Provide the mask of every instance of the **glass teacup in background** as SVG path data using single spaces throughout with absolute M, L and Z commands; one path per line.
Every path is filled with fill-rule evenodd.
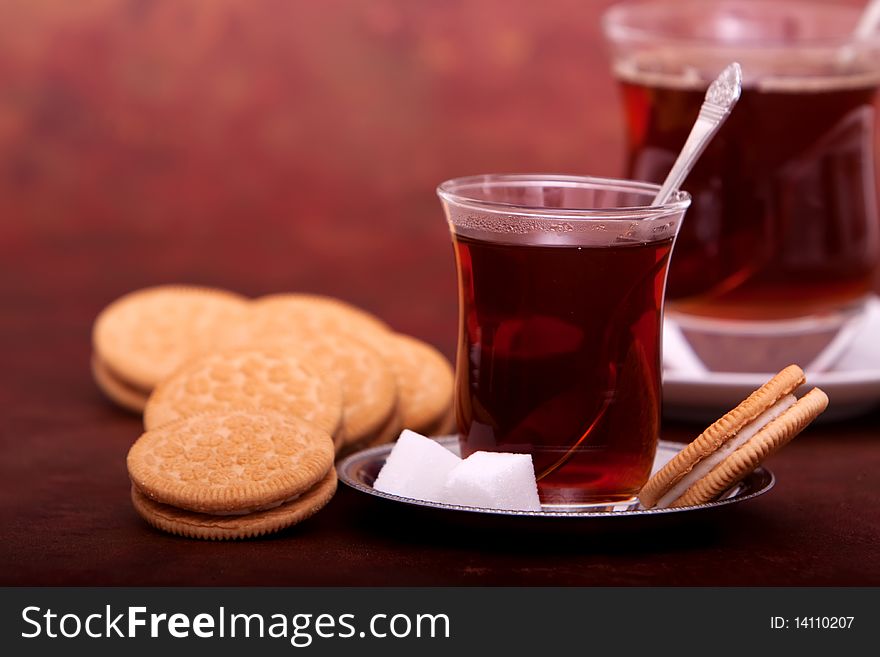
M 628 181 L 557 175 L 486 175 L 446 181 L 438 189 L 453 237 L 459 282 L 460 321 L 455 390 L 455 407 L 463 456 L 479 450 L 531 453 L 543 504 L 576 505 L 632 500 L 647 479 L 657 447 L 660 423 L 660 338 L 665 279 L 673 243 L 690 197 L 679 191 L 667 205 L 651 207 L 659 186 Z
M 612 49 L 614 73 L 621 83 L 627 122 L 630 178 L 662 181 L 688 135 L 709 82 L 732 60 L 742 64 L 745 85 L 737 107 L 684 183 L 694 200 L 677 242 L 667 284 L 668 310 L 710 370 L 771 372 L 791 362 L 818 363 L 841 329 L 857 318 L 873 286 L 880 251 L 874 172 L 874 100 L 880 77 L 880 38 L 856 42 L 851 35 L 859 17 L 858 8 L 803 2 L 707 1 L 625 3 L 611 8 L 604 17 L 604 28 Z

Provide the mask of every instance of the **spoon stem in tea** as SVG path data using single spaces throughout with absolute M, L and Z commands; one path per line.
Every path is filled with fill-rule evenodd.
M 673 166 L 653 202 L 654 206 L 663 205 L 677 191 L 708 144 L 728 117 L 732 109 L 740 97 L 742 84 L 742 72 L 739 64 L 734 62 L 725 68 L 719 76 L 711 83 L 699 112 L 699 116 Z
M 880 0 L 871 0 L 864 8 L 859 21 L 853 32 L 853 39 L 857 41 L 863 41 L 875 34 L 880 26 Z

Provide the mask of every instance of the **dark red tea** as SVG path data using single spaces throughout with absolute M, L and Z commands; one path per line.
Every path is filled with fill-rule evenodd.
M 531 452 L 543 503 L 573 504 L 627 499 L 634 496 L 647 479 L 657 445 L 660 416 L 660 328 L 664 281 L 673 239 L 644 243 L 621 242 L 599 246 L 548 246 L 480 240 L 457 234 L 453 236 L 458 265 L 461 312 L 455 401 L 464 455 L 478 450 Z
M 874 193 L 873 132 L 876 80 L 862 76 L 770 81 L 760 88 L 745 88 L 737 106 L 683 185 L 694 198 L 676 244 L 667 291 L 670 309 L 719 318 L 758 320 L 793 318 L 843 309 L 862 299 L 871 288 L 878 255 L 878 225 Z M 655 76 L 642 80 L 636 74 L 622 82 L 629 128 L 629 174 L 634 178 L 660 182 L 665 177 L 697 117 L 705 89 L 684 86 L 684 82 Z

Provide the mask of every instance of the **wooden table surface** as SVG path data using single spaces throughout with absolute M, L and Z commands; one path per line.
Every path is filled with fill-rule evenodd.
M 89 378 L 90 324 L 102 306 L 128 290 L 157 283 L 184 282 L 223 286 L 253 295 L 284 290 L 306 290 L 345 297 L 452 355 L 456 318 L 453 259 L 434 186 L 447 177 L 493 171 L 556 171 L 610 175 L 622 174 L 623 124 L 596 21 L 606 2 L 428 2 L 345 0 L 331 10 L 316 2 L 96 0 L 70 3 L 6 2 L 0 8 L 0 340 L 0 449 L 0 584 L 549 585 L 880 584 L 880 414 L 812 428 L 768 463 L 779 480 L 773 492 L 750 503 L 685 522 L 554 532 L 466 527 L 393 510 L 344 488 L 323 512 L 303 525 L 273 538 L 239 543 L 207 543 L 170 537 L 147 528 L 130 507 L 124 459 L 141 423 L 104 400 Z M 666 423 L 664 437 L 685 440 L 701 427 Z

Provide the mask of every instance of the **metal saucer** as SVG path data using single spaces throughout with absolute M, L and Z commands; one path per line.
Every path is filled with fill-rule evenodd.
M 760 466 L 720 499 L 704 504 L 680 507 L 646 509 L 630 504 L 569 508 L 545 507 L 540 511 L 513 511 L 454 505 L 402 497 L 375 490 L 373 484 L 394 444 L 388 444 L 363 450 L 347 457 L 336 467 L 339 479 L 349 487 L 378 499 L 412 508 L 420 508 L 452 514 L 501 518 L 543 519 L 547 521 L 570 522 L 576 519 L 588 521 L 592 523 L 606 519 L 641 518 L 664 516 L 677 516 L 734 505 L 757 497 L 769 491 L 775 483 L 775 476 L 767 469 Z M 683 448 L 683 444 L 660 440 L 656 461 L 663 463 Z M 457 437 L 451 436 L 438 439 L 439 443 L 457 455 L 459 448 Z

